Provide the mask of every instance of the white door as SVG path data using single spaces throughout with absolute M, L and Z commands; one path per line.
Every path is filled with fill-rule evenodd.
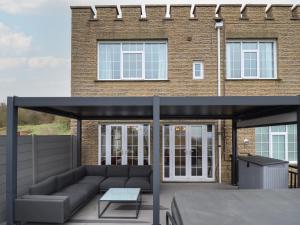
M 114 165 L 148 165 L 150 161 L 149 159 L 150 155 L 149 148 L 150 150 L 150 144 L 149 140 L 150 138 L 149 125 L 134 124 L 126 125 L 105 125 L 99 126 L 99 151 L 98 160 L 99 164 Z
M 170 126 L 163 126 L 163 178 L 166 181 L 214 181 L 214 142 L 213 125 L 172 125 Z

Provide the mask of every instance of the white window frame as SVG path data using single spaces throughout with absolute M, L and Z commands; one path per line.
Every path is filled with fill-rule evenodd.
M 102 81 L 117 81 L 124 80 L 128 81 L 133 80 L 149 80 L 149 81 L 153 80 L 157 81 L 158 80 L 168 80 L 168 42 L 166 41 L 153 41 L 149 40 L 151 41 L 98 41 L 97 46 L 97 52 L 98 50 L 97 57 L 97 80 Z M 166 59 L 166 77 L 163 79 L 146 78 L 145 75 L 145 44 L 165 44 L 166 46 L 166 53 L 165 51 Z M 120 79 L 101 79 L 100 76 L 99 59 L 100 61 L 100 47 L 101 43 L 108 44 L 120 44 Z M 123 54 L 125 53 L 133 53 L 131 54 L 138 53 L 142 53 L 142 77 L 140 78 L 124 78 L 123 69 Z M 123 44 L 129 44 L 132 43 L 142 43 L 143 45 L 143 51 L 123 51 Z
M 203 61 L 197 60 L 198 61 L 193 61 L 193 79 L 196 80 L 200 80 L 204 79 L 204 65 Z M 200 77 L 198 77 L 196 76 L 196 72 L 195 67 L 198 63 L 199 65 L 200 63 L 201 69 Z
M 111 165 L 111 128 L 117 126 L 121 127 L 122 131 L 122 165 L 127 165 L 127 158 L 128 154 L 127 149 L 127 128 L 130 126 L 137 126 L 139 131 L 138 138 L 138 143 L 139 147 L 138 152 L 138 165 L 143 165 L 144 163 L 144 144 L 143 140 L 144 136 L 143 127 L 144 129 L 144 124 L 102 124 L 106 126 L 105 132 L 106 131 L 105 137 L 106 139 L 105 151 L 106 151 L 105 157 L 106 165 Z M 101 149 L 102 145 L 101 144 L 101 124 L 99 124 L 98 127 L 98 165 L 101 165 Z M 150 146 L 151 148 L 150 137 L 150 125 L 148 125 L 148 164 L 151 165 L 150 159 L 151 151 Z
M 269 158 L 273 158 L 273 146 L 272 148 L 273 142 L 273 136 L 284 136 L 285 138 L 285 150 L 284 154 L 285 156 L 284 160 L 287 161 L 292 164 L 296 164 L 298 162 L 296 161 L 290 161 L 288 158 L 288 152 L 289 154 L 288 145 L 288 127 L 289 126 L 285 125 L 286 130 L 284 131 L 279 131 L 281 132 L 276 131 L 272 131 L 272 127 L 270 126 L 268 126 L 268 154 L 269 152 L 268 156 Z
M 271 39 L 241 39 L 243 40 L 236 39 L 226 40 L 226 45 L 229 43 L 238 43 L 240 44 L 241 54 L 241 77 L 237 78 L 228 76 L 227 71 L 226 74 L 226 79 L 231 80 L 253 79 L 254 80 L 258 79 L 267 80 L 273 80 L 277 79 L 277 40 Z M 274 72 L 274 76 L 269 78 L 260 76 L 260 68 L 259 47 L 259 43 L 267 43 L 273 43 L 273 55 L 274 69 L 273 67 Z M 257 75 L 256 77 L 246 76 L 244 74 L 244 53 L 246 53 L 247 52 L 256 52 L 257 56 Z M 255 50 L 245 50 L 241 47 L 243 47 L 243 43 L 257 43 L 257 49 Z M 225 47 L 226 51 L 227 51 L 227 46 Z M 227 66 L 227 63 L 224 64 Z M 228 71 L 228 68 L 225 69 Z M 227 57 L 226 60 L 227 62 Z

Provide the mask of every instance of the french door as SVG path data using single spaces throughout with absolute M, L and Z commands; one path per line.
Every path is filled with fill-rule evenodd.
M 149 125 L 136 124 L 128 125 L 118 125 L 105 125 L 99 126 L 99 164 L 112 165 L 148 165 L 150 161 L 150 152 L 149 154 L 150 146 L 150 138 Z
M 163 179 L 166 181 L 214 181 L 214 129 L 212 125 L 167 125 L 163 127 L 163 169 L 164 173 Z

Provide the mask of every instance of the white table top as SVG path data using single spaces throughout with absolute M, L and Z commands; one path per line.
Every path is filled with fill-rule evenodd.
M 110 188 L 101 198 L 100 196 L 100 201 L 135 201 L 137 200 L 141 190 L 140 188 Z

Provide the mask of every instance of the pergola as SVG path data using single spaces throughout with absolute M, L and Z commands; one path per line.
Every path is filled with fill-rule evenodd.
M 155 96 L 153 97 L 8 97 L 7 102 L 7 177 L 6 185 L 7 219 L 7 225 L 14 225 L 14 202 L 17 196 L 17 136 L 18 108 L 23 108 L 68 117 L 77 120 L 77 139 L 78 149 L 77 151 L 78 167 L 81 162 L 81 124 L 82 120 L 126 120 L 131 119 L 138 120 L 153 119 L 153 225 L 160 225 L 160 120 L 173 119 L 223 119 L 232 121 L 232 185 L 237 184 L 237 129 L 241 128 L 271 125 L 297 123 L 297 131 L 300 131 L 300 96 L 235 96 L 213 97 L 163 97 Z M 300 149 L 300 132 L 297 133 L 297 149 Z M 300 162 L 300 154 L 298 153 L 297 158 Z M 298 184 L 300 184 L 300 176 L 298 176 Z

